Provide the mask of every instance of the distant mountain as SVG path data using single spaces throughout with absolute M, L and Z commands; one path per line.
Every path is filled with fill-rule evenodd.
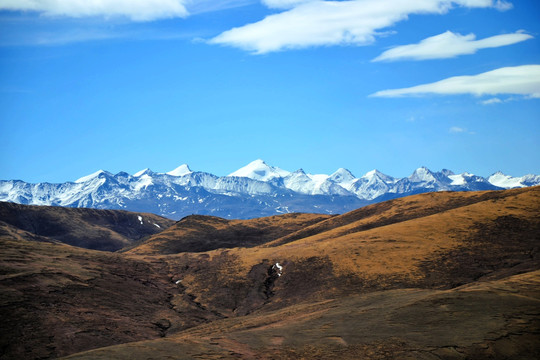
M 434 172 L 424 167 L 417 168 L 409 177 L 395 178 L 374 170 L 357 179 L 349 170 L 341 168 L 332 174 L 309 174 L 301 169 L 291 172 L 267 164 L 262 160 L 256 160 L 227 176 L 219 177 L 210 173 L 193 171 L 185 164 L 167 173 L 157 173 L 144 169 L 132 175 L 125 172 L 114 174 L 101 170 L 72 182 L 60 184 L 41 183 L 33 184 L 18 180 L 0 181 L 0 201 L 37 205 L 52 205 L 68 207 L 85 207 L 101 209 L 121 209 L 139 212 L 148 212 L 174 219 L 179 219 L 187 215 L 200 214 L 243 219 L 295 212 L 332 214 L 343 213 L 372 203 L 413 194 L 437 191 L 495 190 L 540 185 L 540 175 L 528 175 L 521 177 L 512 177 L 498 172 L 486 179 L 469 173 L 455 174 L 449 170 Z

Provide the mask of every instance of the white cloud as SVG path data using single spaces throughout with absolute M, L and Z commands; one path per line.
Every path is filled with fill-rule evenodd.
M 0 0 L 0 10 L 27 11 L 35 11 L 48 16 L 57 16 L 78 17 L 101 16 L 107 17 L 124 16 L 136 21 L 149 21 L 162 18 L 184 17 L 189 14 L 185 7 L 187 0 Z
M 540 98 L 540 65 L 524 65 L 522 66 L 501 68 L 476 75 L 470 76 L 458 76 L 449 78 L 436 82 L 407 88 L 386 90 L 380 91 L 369 96 L 378 97 L 398 97 L 431 94 L 451 95 L 464 94 L 469 94 L 477 96 L 488 95 L 511 94 L 534 98 Z
M 503 0 L 497 0 L 494 5 L 495 8 L 501 11 L 505 11 L 509 10 L 513 8 L 513 4 Z
M 406 20 L 410 14 L 444 14 L 455 6 L 491 8 L 501 8 L 498 2 L 491 0 L 416 0 L 412 1 L 396 0 L 365 0 L 331 1 L 312 0 L 308 1 L 292 0 L 263 0 L 267 6 L 277 7 L 294 6 L 290 9 L 277 14 L 270 15 L 260 21 L 226 31 L 208 42 L 215 44 L 229 45 L 259 54 L 288 49 L 304 48 L 314 46 L 347 45 L 365 45 L 373 42 L 381 30 L 389 27 L 400 21 Z
M 492 98 L 482 101 L 481 104 L 485 105 L 489 105 L 502 103 L 504 102 L 500 99 L 495 97 L 496 98 Z
M 462 133 L 466 131 L 467 130 L 460 127 L 454 126 L 449 129 L 450 134 L 451 133 Z
M 456 126 L 453 126 L 448 129 L 449 133 L 454 134 L 464 134 L 475 135 L 476 133 L 472 131 L 470 131 L 466 128 L 464 128 Z
M 474 34 L 464 35 L 454 33 L 450 31 L 445 31 L 447 32 L 427 38 L 416 44 L 404 45 L 395 47 L 384 52 L 372 61 L 420 60 L 451 58 L 461 55 L 476 53 L 479 49 L 500 47 L 509 45 L 524 41 L 533 38 L 533 37 L 520 31 L 515 33 L 499 35 L 475 41 L 476 37 Z

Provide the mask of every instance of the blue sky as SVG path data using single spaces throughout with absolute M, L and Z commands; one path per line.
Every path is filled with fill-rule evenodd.
M 418 166 L 487 175 L 499 170 L 515 176 L 540 172 L 540 3 L 535 0 L 511 1 L 481 0 L 360 0 L 338 1 L 302 0 L 157 0 L 59 1 L 0 0 L 0 178 L 40 182 L 69 182 L 100 169 L 133 173 L 147 167 L 157 172 L 167 172 L 186 162 L 192 169 L 226 175 L 258 158 L 292 172 L 300 167 L 310 173 L 331 173 L 341 166 L 349 169 L 358 177 L 375 168 L 394 177 L 408 176 Z

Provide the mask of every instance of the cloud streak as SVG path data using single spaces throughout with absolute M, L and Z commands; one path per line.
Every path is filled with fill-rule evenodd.
M 350 45 L 366 45 L 374 42 L 380 31 L 408 18 L 412 14 L 444 14 L 454 7 L 459 6 L 473 8 L 495 8 L 504 11 L 510 4 L 506 2 L 487 0 L 417 0 L 413 1 L 393 0 L 351 0 L 347 1 L 293 0 L 262 0 L 266 5 L 275 8 L 291 8 L 280 13 L 270 15 L 258 22 L 231 29 L 210 40 L 209 43 L 235 47 L 258 54 L 317 46 Z
M 270 8 L 283 9 L 289 9 L 294 7 L 300 4 L 309 2 L 318 1 L 316 0 L 262 0 L 263 4 Z
M 471 76 L 457 76 L 448 78 L 437 82 L 406 88 L 385 90 L 374 93 L 370 97 L 400 97 L 432 94 L 445 95 L 451 95 L 468 94 L 476 96 L 505 94 L 520 95 L 533 98 L 540 98 L 540 65 L 523 65 L 515 67 L 506 67 Z
M 460 127 L 454 126 L 449 129 L 450 134 L 451 133 L 462 133 L 466 131 L 466 130 Z
M 47 16 L 86 17 L 98 16 L 109 17 L 115 17 L 119 16 L 126 17 L 134 21 L 150 21 L 158 19 L 180 17 L 184 17 L 188 16 L 188 12 L 185 6 L 187 0 L 0 0 L 0 10 L 23 11 L 31 11 L 38 12 Z
M 447 32 L 427 38 L 416 44 L 404 45 L 395 47 L 384 52 L 372 61 L 424 60 L 451 58 L 462 55 L 475 54 L 479 49 L 494 48 L 515 44 L 533 38 L 533 36 L 521 32 L 499 35 L 477 40 L 475 34 L 463 35 L 454 33 L 450 31 L 445 31 Z

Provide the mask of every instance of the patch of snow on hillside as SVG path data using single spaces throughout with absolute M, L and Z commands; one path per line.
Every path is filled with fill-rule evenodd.
M 282 273 L 283 267 L 278 263 L 280 262 L 276 262 L 273 266 L 273 268 L 276 272 L 279 277 L 283 274 Z

